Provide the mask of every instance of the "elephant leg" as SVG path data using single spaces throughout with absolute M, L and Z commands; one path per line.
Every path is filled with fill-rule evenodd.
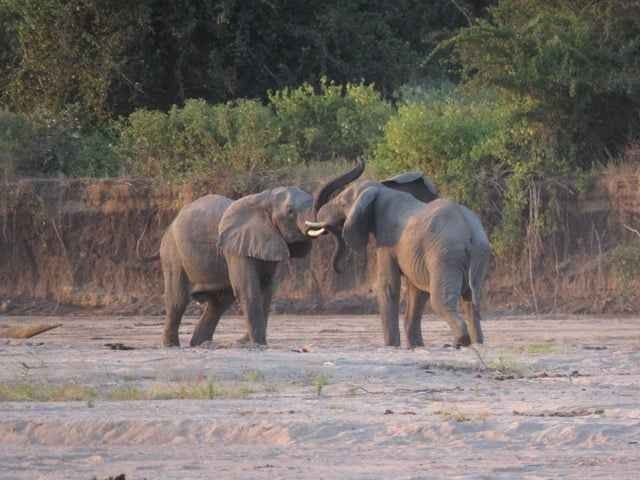
M 265 316 L 265 332 L 268 325 L 268 316 L 270 312 L 271 303 L 274 289 L 273 280 L 272 275 L 267 278 L 263 278 L 261 282 L 262 293 L 263 301 L 263 309 Z M 244 335 L 237 340 L 237 343 L 242 344 L 246 344 L 250 342 L 250 334 L 248 330 Z
M 188 279 L 185 272 L 181 269 L 166 269 L 164 273 L 165 292 L 164 293 L 166 316 L 162 342 L 164 347 L 176 347 L 180 346 L 179 335 L 179 328 L 183 314 L 190 300 L 189 295 Z
M 471 290 L 469 288 L 465 288 L 462 293 L 461 303 L 461 309 L 469 332 L 471 343 L 483 344 L 483 335 L 481 327 L 481 318 L 479 306 L 473 303 Z
M 242 306 L 246 319 L 250 342 L 258 344 L 266 344 L 266 315 L 264 311 L 264 302 L 262 293 L 260 273 L 258 263 L 262 261 L 253 258 L 228 255 L 227 260 L 229 275 L 235 296 Z
M 458 302 L 460 298 L 464 274 L 461 268 L 454 261 L 448 262 L 440 258 L 431 263 L 429 268 L 430 274 L 431 301 L 432 307 L 438 316 L 443 317 L 450 327 L 454 335 L 455 343 L 458 346 L 467 346 L 471 343 L 465 322 L 463 321 L 458 312 Z
M 377 256 L 378 278 L 378 301 L 384 336 L 384 341 L 386 346 L 400 346 L 399 319 L 398 321 L 399 308 L 400 286 L 400 271 L 396 262 L 389 253 L 383 249 L 378 249 Z
M 231 290 L 225 290 L 217 292 L 212 292 L 207 300 L 206 305 L 198 323 L 193 333 L 190 343 L 191 347 L 199 345 L 207 341 L 211 341 L 216 328 L 219 322 L 220 318 L 233 302 L 234 298 L 233 294 Z
M 407 348 L 412 348 L 424 346 L 424 342 L 421 327 L 421 321 L 424 307 L 428 299 L 428 293 L 422 291 L 415 287 L 411 282 L 407 281 L 407 300 L 405 316 L 404 329 L 406 344 Z

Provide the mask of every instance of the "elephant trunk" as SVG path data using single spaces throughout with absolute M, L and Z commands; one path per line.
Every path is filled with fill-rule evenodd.
M 336 273 L 342 273 L 343 271 L 341 266 L 342 262 L 342 258 L 345 252 L 345 243 L 341 233 L 337 232 L 332 232 L 334 239 L 334 250 L 332 258 L 332 262 L 333 268 Z
M 365 169 L 365 165 L 363 161 L 359 161 L 357 165 L 351 170 L 331 180 L 321 187 L 314 195 L 314 206 L 313 204 L 314 213 L 317 214 L 321 207 L 328 202 L 332 194 L 340 190 L 361 176 Z

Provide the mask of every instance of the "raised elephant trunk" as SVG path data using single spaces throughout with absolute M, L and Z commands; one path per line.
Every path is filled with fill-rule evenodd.
M 357 165 L 351 170 L 329 181 L 314 194 L 314 213 L 317 214 L 321 207 L 328 202 L 332 194 L 344 188 L 345 186 L 354 181 L 361 176 L 365 168 L 365 164 L 363 161 L 359 161 Z

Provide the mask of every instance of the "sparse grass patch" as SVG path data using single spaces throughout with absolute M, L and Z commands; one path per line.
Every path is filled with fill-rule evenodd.
M 327 374 L 319 373 L 313 377 L 312 381 L 312 385 L 315 387 L 317 395 L 321 397 L 323 388 L 329 384 L 330 378 Z
M 529 354 L 537 355 L 554 353 L 558 351 L 558 345 L 551 341 L 545 341 L 543 342 L 537 342 L 528 344 L 523 347 L 523 351 Z
M 244 381 L 248 382 L 253 383 L 263 382 L 265 380 L 265 376 L 264 373 L 259 370 L 255 369 L 257 370 L 249 370 L 244 373 Z
M 435 411 L 434 414 L 441 416 L 444 420 L 448 421 L 452 421 L 460 423 L 465 422 L 479 421 L 483 421 L 487 419 L 489 415 L 488 412 L 464 412 L 456 407 L 451 408 L 442 410 Z
M 95 389 L 91 387 L 73 384 L 61 385 L 51 385 L 40 383 L 30 383 L 0 384 L 0 401 L 24 401 L 43 402 L 66 401 L 85 401 L 93 407 L 96 400 L 119 401 L 204 399 L 233 398 L 245 398 L 256 391 L 253 387 L 245 384 L 223 385 L 211 380 L 188 383 L 171 383 L 154 385 L 149 388 L 144 388 L 133 385 L 125 385 L 101 391 Z
M 7 384 L 0 384 L 0 401 L 28 401 L 45 402 L 68 401 L 87 401 L 95 399 L 98 396 L 96 390 L 90 387 L 75 384 L 59 385 L 52 385 L 44 383 L 26 383 Z
M 528 368 L 511 357 L 504 355 L 499 355 L 498 357 L 486 363 L 487 369 L 498 375 L 503 376 L 523 377 L 527 374 Z

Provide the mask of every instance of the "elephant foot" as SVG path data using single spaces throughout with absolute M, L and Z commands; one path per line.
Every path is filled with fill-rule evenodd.
M 180 347 L 180 343 L 178 338 L 176 337 L 164 337 L 162 342 L 162 346 L 165 347 Z
M 195 336 L 191 338 L 190 342 L 190 346 L 193 347 L 201 346 L 203 344 L 207 342 L 211 343 L 213 339 L 208 338 L 196 337 Z
M 454 344 L 456 348 L 461 347 L 461 346 L 466 347 L 468 346 L 472 343 L 468 334 L 465 334 L 460 337 L 456 338 Z
M 410 350 L 420 347 L 424 347 L 425 345 L 423 340 L 421 336 L 412 337 L 414 336 L 406 338 L 406 343 L 407 349 L 412 349 Z

